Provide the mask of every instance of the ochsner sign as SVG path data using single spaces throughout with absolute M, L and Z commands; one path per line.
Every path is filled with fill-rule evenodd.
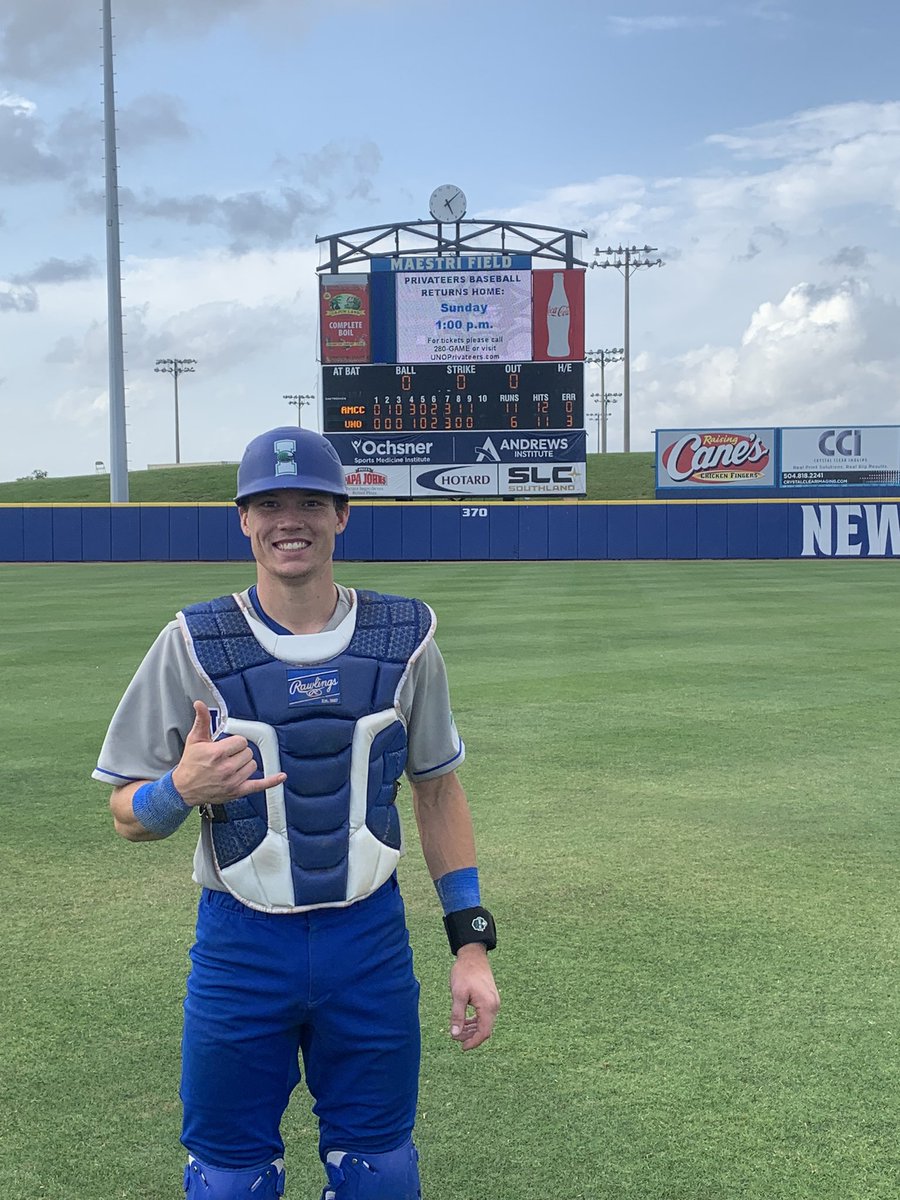
M 774 460 L 775 429 L 694 429 L 686 430 L 657 430 L 656 457 L 657 489 L 695 488 L 699 485 L 709 485 L 713 492 L 717 486 L 773 487 L 775 481 Z

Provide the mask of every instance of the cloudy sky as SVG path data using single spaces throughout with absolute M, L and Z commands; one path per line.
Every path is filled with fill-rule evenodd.
M 620 243 L 657 246 L 666 266 L 637 272 L 632 281 L 632 447 L 650 449 L 653 430 L 691 424 L 900 423 L 900 87 L 897 76 L 900 6 L 885 0 L 628 0 L 457 0 L 439 5 L 422 0 L 114 0 L 129 453 L 132 467 L 174 460 L 172 379 L 152 370 L 157 357 L 194 357 L 197 371 L 181 380 L 182 458 L 187 461 L 234 460 L 254 433 L 297 416 L 281 396 L 317 391 L 315 289 L 316 235 L 427 216 L 428 196 L 439 182 L 464 187 L 471 217 L 507 217 L 587 230 L 582 252 Z M 97 461 L 109 462 L 100 6 L 97 0 L 4 0 L 0 25 L 0 480 L 43 469 L 54 475 L 92 473 Z M 587 277 L 588 347 L 621 345 L 623 284 L 617 271 L 594 270 Z M 609 447 L 621 447 L 621 413 L 612 411 Z

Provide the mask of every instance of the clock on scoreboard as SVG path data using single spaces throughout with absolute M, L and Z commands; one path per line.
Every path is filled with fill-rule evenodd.
M 493 430 L 584 429 L 583 362 L 549 362 L 323 366 L 324 433 Z

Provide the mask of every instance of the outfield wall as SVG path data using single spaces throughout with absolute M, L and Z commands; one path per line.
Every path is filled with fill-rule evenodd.
M 772 559 L 815 557 L 900 557 L 900 502 L 863 499 L 832 503 L 805 501 L 702 501 L 458 503 L 353 502 L 349 527 L 338 540 L 336 559 L 357 561 L 500 560 Z M 251 557 L 233 504 L 0 505 L 0 562 L 240 561 Z

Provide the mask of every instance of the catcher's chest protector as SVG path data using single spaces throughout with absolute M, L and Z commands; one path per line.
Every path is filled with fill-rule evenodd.
M 393 798 L 406 762 L 406 730 L 397 705 L 399 691 L 411 665 L 433 636 L 434 614 L 420 601 L 359 591 L 345 643 L 325 661 L 299 664 L 277 657 L 256 638 L 238 601 L 232 595 L 187 608 L 178 615 L 195 667 L 217 697 L 221 715 L 220 735 L 245 735 L 264 775 L 285 772 L 288 780 L 264 793 L 209 807 L 203 829 L 223 886 L 253 908 L 285 912 L 348 904 L 371 893 L 391 876 L 401 853 L 401 829 Z M 278 638 L 278 646 L 315 646 L 314 638 Z

